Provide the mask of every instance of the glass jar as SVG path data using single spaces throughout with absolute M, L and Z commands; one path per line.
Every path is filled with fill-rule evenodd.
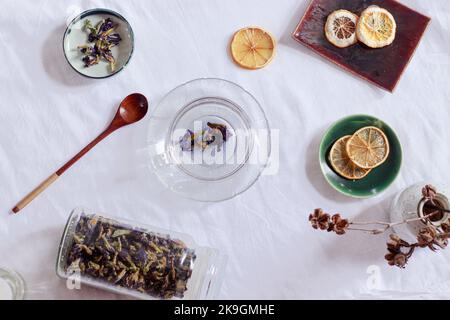
M 0 300 L 23 300 L 25 290 L 25 286 L 23 278 L 17 273 L 11 270 L 7 269 L 0 268 Z
M 428 213 L 425 207 L 427 200 L 422 197 L 422 188 L 429 183 L 422 182 L 413 185 L 400 192 L 394 199 L 391 205 L 390 214 L 391 222 L 398 222 L 406 220 L 425 217 Z M 415 241 L 420 230 L 426 226 L 426 224 L 422 219 L 411 223 L 394 226 L 394 231 L 405 240 L 411 242 Z M 443 209 L 450 209 L 450 192 L 448 187 L 444 184 L 435 183 L 431 185 L 436 187 L 437 191 L 436 200 Z M 447 222 L 450 217 L 449 213 L 442 212 L 442 215 L 430 220 L 429 223 L 436 228 L 438 228 L 445 222 Z
M 80 289 L 83 284 L 141 299 L 214 299 L 221 285 L 223 270 L 227 259 L 215 249 L 198 246 L 190 236 L 120 219 L 108 218 L 101 215 L 91 213 L 87 210 L 78 208 L 73 211 L 69 218 L 60 244 L 56 269 L 58 276 L 67 280 L 67 288 L 72 289 Z

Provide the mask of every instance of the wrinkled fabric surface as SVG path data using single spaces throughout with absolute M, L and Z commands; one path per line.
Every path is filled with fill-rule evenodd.
M 388 267 L 384 260 L 386 235 L 374 236 L 353 233 L 342 237 L 312 230 L 307 219 L 310 212 L 317 207 L 362 220 L 388 219 L 390 204 L 395 194 L 416 182 L 449 179 L 450 91 L 450 10 L 446 0 L 403 2 L 432 18 L 432 22 L 394 94 L 390 94 L 346 73 L 292 40 L 291 35 L 308 4 L 306 0 L 162 0 L 102 1 L 0 0 L 0 255 L 0 265 L 14 269 L 23 275 L 27 286 L 27 299 L 100 299 L 120 297 L 91 288 L 70 291 L 55 274 L 56 254 L 66 220 L 72 209 L 81 206 L 101 212 L 192 235 L 199 244 L 217 248 L 230 257 L 219 299 L 362 298 L 450 298 L 450 251 L 432 253 L 423 249 L 414 256 L 405 270 Z M 207 204 L 186 200 L 165 189 L 149 169 L 146 154 L 146 136 L 149 119 L 114 134 L 94 149 L 19 215 L 12 216 L 9 211 L 21 198 L 105 128 L 123 97 L 132 92 L 141 92 L 148 95 L 151 110 L 169 90 L 182 83 L 199 77 L 219 77 L 238 83 L 251 92 L 263 106 L 272 128 L 280 130 L 280 146 L 275 152 L 279 159 L 278 174 L 263 177 L 247 192 L 235 199 L 221 203 Z M 371 114 L 384 120 L 395 129 L 403 145 L 404 161 L 398 180 L 384 193 L 374 199 L 358 200 L 343 197 L 326 184 L 318 164 L 318 144 L 326 128 L 339 118 L 356 113 Z M 117 76 L 103 80 L 89 80 L 78 75 L 66 63 L 62 50 L 62 37 L 68 21 L 80 11 L 95 7 L 106 7 L 117 11 L 128 19 L 136 33 L 135 53 L 128 67 Z M 278 40 L 278 55 L 266 69 L 250 72 L 235 66 L 228 53 L 228 42 L 234 31 L 247 25 L 258 25 L 271 31 Z

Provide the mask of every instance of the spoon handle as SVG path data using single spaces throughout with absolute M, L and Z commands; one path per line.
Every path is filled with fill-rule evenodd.
M 101 141 L 118 128 L 110 126 L 95 139 L 70 160 L 32 191 L 19 202 L 11 211 L 16 214 L 25 207 L 40 194 L 45 190 L 53 183 L 66 171 L 75 163 Z
M 15 213 L 17 213 L 24 208 L 35 198 L 46 189 L 54 182 L 60 177 L 55 173 L 54 173 L 37 187 L 32 191 L 15 206 L 12 210 Z
M 65 172 L 72 166 L 87 153 L 101 141 L 113 132 L 115 129 L 111 127 L 109 127 L 103 132 L 95 139 L 84 148 L 70 160 L 59 169 L 56 172 L 57 175 L 60 176 Z

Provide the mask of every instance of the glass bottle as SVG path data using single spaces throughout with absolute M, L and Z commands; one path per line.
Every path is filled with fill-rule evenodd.
M 396 222 L 423 217 L 427 215 L 425 204 L 427 202 L 422 195 L 422 188 L 429 183 L 422 182 L 413 185 L 400 192 L 394 199 L 391 205 L 390 216 L 391 214 L 391 222 Z M 402 237 L 405 241 L 415 242 L 420 229 L 424 228 L 426 224 L 422 219 L 416 222 L 395 226 L 394 231 Z M 437 183 L 432 184 L 437 190 L 436 200 L 443 209 L 450 209 L 450 204 L 449 200 L 450 196 L 449 188 L 444 184 Z M 442 223 L 447 222 L 450 217 L 448 213 L 443 213 L 441 215 L 434 218 L 428 223 L 439 229 Z
M 107 218 L 103 215 L 94 214 L 85 209 L 74 209 L 69 218 L 60 244 L 56 269 L 58 276 L 66 280 L 67 288 L 72 289 L 81 289 L 82 284 L 141 299 L 215 299 L 222 282 L 223 270 L 227 259 L 215 249 L 198 246 L 191 237 L 187 235 L 121 219 Z
M 7 269 L 0 268 L 0 300 L 21 300 L 24 298 L 25 286 L 23 278 L 17 273 L 11 270 Z

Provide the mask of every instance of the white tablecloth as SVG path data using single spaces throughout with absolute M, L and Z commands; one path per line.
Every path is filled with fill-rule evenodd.
M 450 89 L 450 11 L 447 0 L 403 0 L 406 4 L 431 17 L 433 21 L 394 94 L 390 94 L 348 74 L 314 54 L 291 39 L 291 34 L 307 6 L 307 0 L 170 0 L 96 1 L 90 0 L 52 1 L 0 0 L 0 236 L 0 264 L 19 271 L 27 282 L 27 298 L 71 299 L 114 298 L 116 296 L 94 289 L 69 291 L 55 273 L 56 253 L 66 219 L 74 207 L 83 206 L 108 214 L 190 234 L 201 244 L 217 248 L 230 257 L 219 298 L 230 299 L 345 298 L 450 298 L 450 252 L 418 252 L 405 270 L 388 267 L 384 260 L 386 235 L 373 237 L 357 233 L 342 237 L 312 230 L 307 219 L 311 210 L 318 207 L 350 217 L 387 219 L 390 202 L 397 192 L 418 181 L 449 179 Z M 15 203 L 99 133 L 110 121 L 121 99 L 131 92 L 142 92 L 150 98 L 150 108 L 154 108 L 164 94 L 177 85 L 199 77 L 216 77 L 231 80 L 245 87 L 261 102 L 273 129 L 280 129 L 279 173 L 263 177 L 255 186 L 239 197 L 223 203 L 205 204 L 183 199 L 167 190 L 147 168 L 145 145 L 149 118 L 110 137 L 84 158 L 18 216 L 12 216 L 9 211 Z M 325 129 L 337 119 L 355 113 L 371 114 L 384 120 L 396 130 L 404 148 L 404 161 L 400 176 L 387 192 L 371 200 L 355 200 L 342 196 L 329 187 L 321 175 L 317 160 L 318 144 Z M 67 65 L 62 53 L 62 37 L 68 20 L 80 11 L 96 7 L 106 7 L 122 13 L 133 26 L 136 38 L 135 55 L 126 70 L 111 79 L 92 81 L 79 76 Z M 252 72 L 235 67 L 227 51 L 229 38 L 236 29 L 249 25 L 259 25 L 271 31 L 279 41 L 277 57 L 268 68 Z M 369 285 L 372 271 L 379 280 L 377 286 Z

